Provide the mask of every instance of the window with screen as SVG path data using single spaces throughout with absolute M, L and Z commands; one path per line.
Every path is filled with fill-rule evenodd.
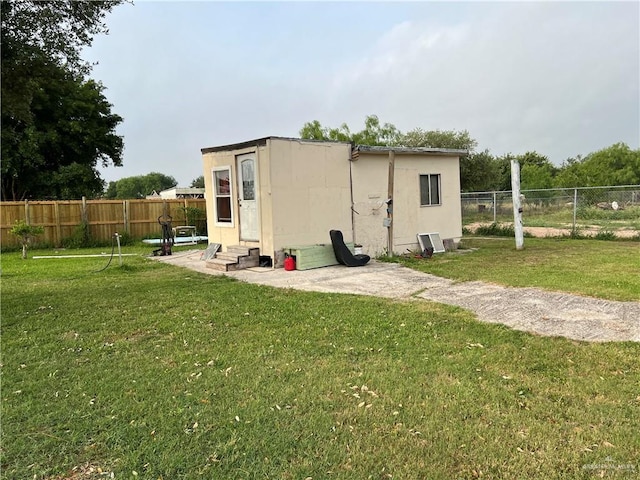
M 440 174 L 424 174 L 420 176 L 420 206 L 428 206 L 441 205 L 441 178 Z

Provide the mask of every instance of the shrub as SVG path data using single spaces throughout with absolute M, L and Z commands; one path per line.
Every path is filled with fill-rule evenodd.
M 71 237 L 66 238 L 62 240 L 63 247 L 68 248 L 85 248 L 89 247 L 94 246 L 92 241 L 88 222 L 83 221 L 75 227 L 74 231 Z
M 14 225 L 10 231 L 10 233 L 19 237 L 22 245 L 22 259 L 27 259 L 27 251 L 28 245 L 36 235 L 44 233 L 44 230 L 42 226 L 35 226 L 29 225 L 23 220 L 18 220 Z
M 598 240 L 605 240 L 609 241 L 618 240 L 618 239 L 614 232 L 610 230 L 601 230 L 591 238 Z
M 630 206 L 617 210 L 607 209 L 603 209 L 596 206 L 586 206 L 577 208 L 577 216 L 582 219 L 587 220 L 608 220 L 612 221 L 631 220 L 636 220 L 640 218 L 640 207 L 634 206 Z

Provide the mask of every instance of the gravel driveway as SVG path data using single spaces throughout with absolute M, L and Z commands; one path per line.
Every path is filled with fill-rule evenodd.
M 532 288 L 521 288 L 507 287 L 481 282 L 458 282 L 415 271 L 397 264 L 373 261 L 364 267 L 333 266 L 303 271 L 286 271 L 282 269 L 256 268 L 223 274 L 246 282 L 300 290 L 368 295 L 396 299 L 418 300 L 423 299 L 461 307 L 474 312 L 480 321 L 503 324 L 516 329 L 548 336 L 557 336 L 586 341 L 640 341 L 640 302 L 627 302 L 611 301 Z M 200 261 L 201 250 L 195 250 L 164 257 L 151 257 L 157 260 L 209 274 L 219 275 L 223 273 L 207 268 L 204 261 Z

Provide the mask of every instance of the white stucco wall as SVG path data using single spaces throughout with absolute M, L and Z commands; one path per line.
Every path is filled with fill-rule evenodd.
M 263 255 L 274 256 L 275 251 L 287 246 L 330 243 L 329 229 L 342 229 L 346 242 L 352 241 L 351 206 L 351 196 L 349 178 L 349 161 L 351 148 L 349 144 L 270 138 L 265 145 L 203 154 L 203 164 L 205 181 L 208 235 L 210 242 L 222 243 L 224 250 L 228 245 L 248 244 L 259 247 Z M 258 211 L 260 238 L 258 242 L 241 242 L 238 217 L 236 156 L 253 152 L 256 156 Z M 232 207 L 234 221 L 229 225 L 216 225 L 215 215 L 212 170 L 222 166 L 230 166 L 233 189 Z
M 271 199 L 273 214 L 273 246 L 274 250 L 293 245 L 307 245 L 321 243 L 330 243 L 329 230 L 334 229 L 342 230 L 346 241 L 351 241 L 352 235 L 351 221 L 349 171 L 350 145 L 341 143 L 293 141 L 278 139 L 270 139 L 270 158 Z
M 459 162 L 458 158 L 449 156 L 396 154 L 395 163 L 393 205 L 393 249 L 396 254 L 406 253 L 407 249 L 418 250 L 417 233 L 438 232 L 443 239 L 450 238 L 459 241 L 462 235 L 462 223 L 460 203 Z M 388 242 L 388 230 L 383 225 L 383 221 L 387 216 L 387 207 L 389 160 L 388 155 L 360 153 L 359 160 L 352 162 L 354 209 L 355 242 L 362 244 L 364 252 L 374 256 L 386 253 Z M 420 206 L 420 174 L 441 174 L 441 206 Z

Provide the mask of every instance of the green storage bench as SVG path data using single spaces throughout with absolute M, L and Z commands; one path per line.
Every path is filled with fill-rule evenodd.
M 304 245 L 283 247 L 284 252 L 295 257 L 297 270 L 305 270 L 335 265 L 339 265 L 335 257 L 332 244 L 326 244 Z M 347 246 L 353 253 L 354 249 L 354 243 L 346 243 Z

